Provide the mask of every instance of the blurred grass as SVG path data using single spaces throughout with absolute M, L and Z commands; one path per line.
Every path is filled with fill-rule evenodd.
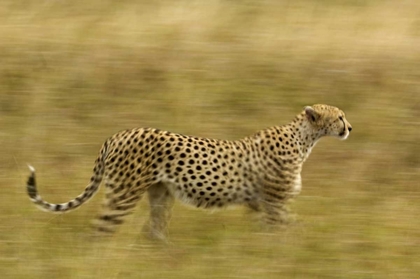
M 2 278 L 383 278 L 418 278 L 420 274 L 420 206 L 418 201 L 420 197 L 420 54 L 420 6 L 417 1 L 267 1 L 97 1 L 44 1 L 4 0 L 0 6 L 0 168 L 0 185 L 4 190 L 0 198 L 0 267 Z M 343 108 L 355 131 L 345 143 L 330 138 L 320 142 L 306 164 L 303 173 L 303 192 L 292 205 L 300 221 L 285 231 L 270 234 L 260 230 L 252 215 L 240 208 L 218 211 L 211 214 L 176 205 L 170 229 L 172 245 L 166 246 L 150 242 L 139 231 L 148 214 L 147 202 L 143 201 L 135 214 L 118 234 L 108 239 L 92 239 L 89 223 L 96 213 L 102 197 L 97 197 L 82 209 L 64 216 L 46 214 L 36 210 L 26 196 L 24 185 L 27 173 L 25 163 L 29 162 L 37 168 L 41 194 L 51 202 L 63 202 L 79 193 L 87 182 L 97 153 L 103 141 L 117 131 L 132 127 L 151 126 L 187 134 L 218 138 L 235 139 L 271 125 L 288 123 L 307 104 L 326 103 Z

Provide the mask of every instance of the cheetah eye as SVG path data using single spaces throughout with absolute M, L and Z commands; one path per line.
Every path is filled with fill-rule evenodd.
M 339 116 L 339 120 L 342 121 L 343 121 L 343 117 L 341 116 Z

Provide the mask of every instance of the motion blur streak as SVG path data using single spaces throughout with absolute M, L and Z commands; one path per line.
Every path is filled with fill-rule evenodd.
M 420 278 L 420 186 L 420 40 L 420 2 L 416 0 L 397 1 L 357 0 L 336 1 L 320 0 L 274 1 L 267 0 L 145 1 L 123 0 L 55 1 L 2 0 L 0 7 L 0 189 L 0 269 L 2 278 L 357 278 Z M 302 176 L 302 192 L 292 207 L 299 217 L 295 224 L 282 231 L 268 232 L 261 229 L 255 217 L 244 209 L 223 210 L 210 214 L 177 205 L 171 224 L 171 244 L 166 246 L 148 241 L 141 233 L 141 227 L 147 217 L 146 198 L 117 235 L 106 239 L 94 238 L 87 223 L 95 216 L 101 199 L 96 198 L 83 209 L 68 215 L 54 216 L 40 212 L 27 200 L 25 185 L 28 163 L 37 167 L 40 190 L 48 201 L 60 203 L 78 194 L 90 178 L 92 164 L 103 141 L 110 135 L 125 128 L 148 127 L 211 138 L 237 139 L 267 127 L 291 121 L 296 112 L 313 103 L 326 103 L 342 108 L 354 129 L 345 144 L 331 139 L 319 143 L 306 164 Z

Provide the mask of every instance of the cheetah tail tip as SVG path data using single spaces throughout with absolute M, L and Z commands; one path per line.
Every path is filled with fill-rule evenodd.
M 35 173 L 35 168 L 29 164 L 27 164 L 28 167 L 31 172 L 31 173 Z

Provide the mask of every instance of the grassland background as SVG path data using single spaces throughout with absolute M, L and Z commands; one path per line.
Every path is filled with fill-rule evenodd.
M 104 0 L 44 1 L 2 0 L 0 7 L 0 166 L 0 278 L 402 278 L 420 278 L 420 5 L 417 0 L 395 1 L 304 1 L 229 1 L 225 0 L 187 1 L 120 1 Z M 51 202 L 63 202 L 80 193 L 89 179 L 95 158 L 103 141 L 114 132 L 131 127 L 151 126 L 187 134 L 235 140 L 268 126 L 287 123 L 307 104 L 328 103 L 344 109 L 354 129 L 349 139 L 343 142 L 328 138 L 320 142 L 305 165 L 303 173 L 303 192 L 291 207 L 298 215 L 298 222 L 284 231 L 268 234 L 256 224 L 253 216 L 244 209 L 236 208 L 209 213 L 176 205 L 170 229 L 170 245 L 162 245 L 150 241 L 139 231 L 147 217 L 147 199 L 143 200 L 136 212 L 114 237 L 93 240 L 89 224 L 101 201 L 101 193 L 79 211 L 64 215 L 52 215 L 38 211 L 27 199 L 25 188 L 28 161 L 37 168 L 41 194 Z

